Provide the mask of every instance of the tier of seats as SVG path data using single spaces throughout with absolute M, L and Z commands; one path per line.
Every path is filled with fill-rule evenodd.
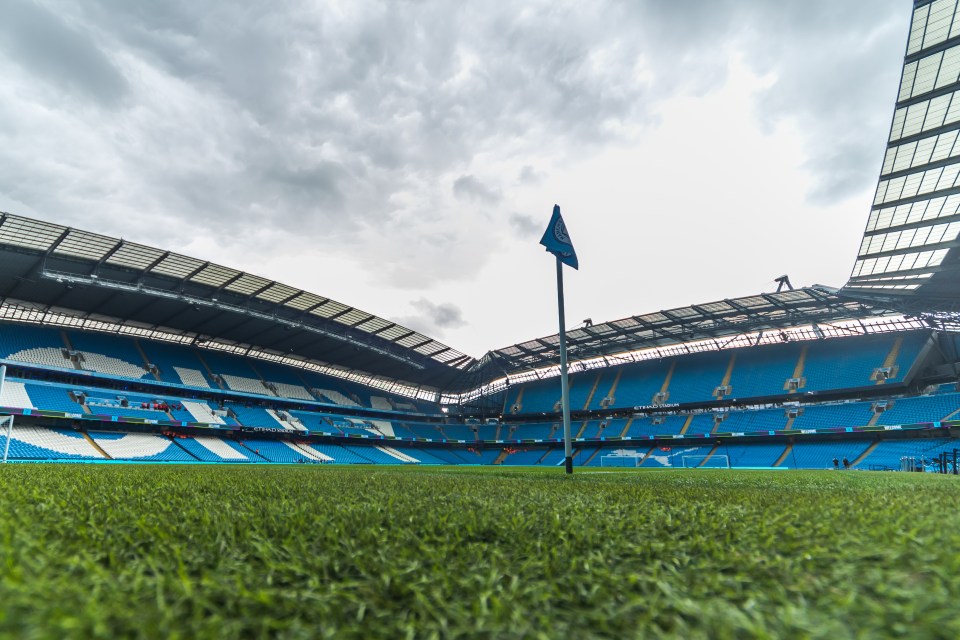
M 624 365 L 608 369 L 580 372 L 570 375 L 570 405 L 573 410 L 594 410 L 665 404 L 703 403 L 725 398 L 743 399 L 857 388 L 901 382 L 931 337 L 927 331 L 915 331 L 779 344 L 684 355 Z M 561 395 L 559 381 L 555 378 L 519 385 L 507 391 L 504 409 L 506 415 L 557 412 Z
M 251 454 L 241 446 L 223 439 L 214 437 L 196 436 L 197 437 L 178 438 L 175 442 L 198 460 L 208 462 L 242 463 L 251 462 Z
M 744 468 L 762 468 L 773 467 L 783 454 L 787 445 L 779 444 L 722 445 L 714 452 L 714 456 L 720 455 L 726 456 L 731 467 Z
M 31 426 L 17 425 L 13 430 L 8 454 L 10 459 L 37 460 L 85 459 L 103 459 L 103 455 L 81 434 L 72 431 Z M 6 429 L 0 429 L 0 453 L 6 446 Z
M 438 424 L 361 419 L 301 410 L 289 411 L 239 403 L 228 402 L 223 406 L 231 413 L 225 414 L 209 402 L 183 399 L 167 395 L 148 395 L 9 378 L 4 388 L 1 406 L 98 416 L 165 421 L 177 421 L 303 431 L 330 435 L 379 436 L 475 442 L 480 434 L 487 440 L 544 440 L 563 437 L 559 422 L 490 425 Z M 751 433 L 767 431 L 822 429 L 939 422 L 960 412 L 960 393 L 937 392 L 930 395 L 874 401 L 847 402 L 787 407 L 655 416 L 579 421 L 572 423 L 572 434 L 584 438 L 645 437 L 668 436 L 684 433 L 690 436 L 718 433 Z M 86 394 L 86 405 L 78 404 L 71 395 Z M 787 414 L 792 411 L 800 412 L 794 418 Z
M 807 469 L 826 469 L 833 468 L 833 458 L 841 462 L 845 458 L 852 464 L 867 450 L 869 443 L 862 441 L 837 441 L 826 443 L 811 443 L 795 444 L 787 454 L 779 466 L 784 468 Z
M 114 377 L 155 380 L 202 389 L 218 388 L 271 397 L 281 397 L 313 402 L 318 401 L 348 406 L 370 407 L 375 396 L 379 407 L 390 410 L 440 414 L 439 405 L 387 394 L 356 383 L 267 361 L 257 360 L 222 351 L 195 348 L 184 344 L 146 340 L 118 334 L 84 331 L 26 324 L 0 322 L 0 359 L 60 369 L 83 369 Z M 317 394 L 311 393 L 310 388 L 319 390 Z
M 38 461 L 104 461 L 102 451 L 115 460 L 169 462 L 246 463 L 254 462 L 297 463 L 372 464 L 502 465 L 554 467 L 563 463 L 563 446 L 473 450 L 436 448 L 425 449 L 409 446 L 392 447 L 250 439 L 239 442 L 204 436 L 169 438 L 161 435 L 136 433 L 90 432 L 88 438 L 75 431 L 23 425 L 14 426 L 9 453 L 11 460 Z M 942 438 L 913 438 L 901 440 L 776 443 L 740 443 L 715 446 L 577 447 L 573 450 L 575 466 L 640 466 L 654 468 L 711 467 L 804 469 L 833 469 L 835 458 L 840 464 L 845 457 L 853 468 L 863 470 L 899 470 L 904 457 L 929 468 L 940 454 L 960 450 L 960 441 Z M 0 429 L 0 452 L 6 444 L 5 431 Z
M 58 368 L 73 368 L 71 362 L 63 356 L 63 351 L 67 346 L 60 331 L 54 328 L 31 325 L 17 325 L 5 322 L 0 324 L 0 358 L 8 360 L 29 363 Z
M 196 459 L 177 445 L 169 438 L 160 435 L 136 433 L 123 433 L 89 432 L 90 436 L 103 451 L 113 459 L 124 460 L 183 462 L 192 462 Z
M 951 452 L 955 448 L 960 448 L 960 442 L 942 439 L 910 440 L 903 440 L 881 441 L 857 467 L 861 469 L 884 470 L 901 470 L 901 459 L 910 458 L 920 463 L 934 459 L 944 450 Z
M 93 371 L 113 376 L 139 379 L 150 375 L 143 358 L 133 341 L 115 335 L 87 332 L 71 331 L 66 333 L 71 348 L 83 354 L 79 364 L 84 370 Z
M 183 345 L 152 341 L 140 340 L 139 343 L 149 363 L 156 367 L 161 380 L 168 382 L 200 388 L 210 388 L 216 386 L 204 371 L 206 368 L 193 349 Z
M 241 392 L 260 395 L 269 396 L 275 395 L 267 388 L 261 380 L 253 378 L 223 373 L 218 375 L 228 389 Z

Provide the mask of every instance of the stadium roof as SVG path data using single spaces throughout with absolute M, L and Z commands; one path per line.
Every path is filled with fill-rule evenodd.
M 861 298 L 870 298 L 908 310 L 960 311 L 960 162 L 960 13 L 958 0 L 915 0 L 912 22 L 893 119 L 876 194 L 853 272 L 842 292 Z
M 290 354 L 420 386 L 442 389 L 452 384 L 477 360 L 417 332 L 343 303 L 255 275 L 180 254 L 111 237 L 0 212 L 0 303 L 22 302 L 88 318 L 210 338 L 278 354 Z
M 757 332 L 894 315 L 898 315 L 897 311 L 863 301 L 842 297 L 834 289 L 818 285 L 813 287 L 762 294 L 666 310 L 578 328 L 566 331 L 568 354 L 571 361 L 608 356 L 644 349 L 682 344 L 700 340 L 718 340 Z M 483 365 L 498 370 L 502 376 L 555 365 L 559 360 L 559 335 L 552 335 L 492 351 L 484 358 Z

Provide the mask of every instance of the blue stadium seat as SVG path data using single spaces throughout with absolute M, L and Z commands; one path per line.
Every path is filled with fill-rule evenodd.
M 788 468 L 805 469 L 833 469 L 832 459 L 836 458 L 841 461 L 845 456 L 851 464 L 866 450 L 870 443 L 862 441 L 838 441 L 823 443 L 796 443 L 779 466 Z

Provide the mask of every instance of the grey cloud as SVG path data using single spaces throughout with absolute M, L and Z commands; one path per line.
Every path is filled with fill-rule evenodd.
M 880 129 L 890 120 L 910 12 L 900 0 L 878 0 L 870 2 L 837 2 L 833 0 L 784 0 L 772 3 L 743 0 L 685 0 L 681 2 L 657 2 L 651 0 L 631 5 L 621 18 L 624 24 L 643 33 L 653 68 L 661 69 L 650 88 L 666 96 L 678 92 L 700 94 L 718 86 L 726 79 L 724 48 L 741 52 L 745 63 L 760 73 L 774 72 L 777 81 L 757 96 L 756 117 L 770 127 L 789 119 L 798 123 L 809 157 L 806 167 L 815 181 L 808 198 L 819 205 L 839 201 L 877 179 L 880 141 L 857 134 L 867 122 Z
M 420 298 L 410 302 L 416 314 L 394 318 L 393 321 L 427 335 L 441 337 L 445 330 L 461 328 L 467 325 L 461 309 L 452 303 L 435 303 L 425 298 Z
M 862 134 L 865 129 L 886 129 L 892 115 L 909 14 L 897 0 L 879 0 L 869 3 L 839 3 L 828 0 L 785 3 L 784 10 L 777 12 L 768 11 L 762 17 L 770 30 L 788 32 L 792 37 L 784 39 L 754 35 L 751 44 L 756 66 L 762 71 L 775 67 L 778 81 L 760 96 L 757 107 L 758 116 L 771 126 L 786 119 L 794 118 L 804 136 L 809 157 L 805 165 L 815 181 L 809 197 L 814 203 L 827 204 L 842 200 L 877 179 L 881 158 L 882 141 Z
M 3 7 L 3 18 L 0 22 L 0 53 L 4 53 L 12 60 L 56 88 L 69 90 L 107 106 L 115 105 L 126 94 L 127 86 L 125 78 L 112 62 L 99 48 L 89 32 L 77 29 L 43 6 L 29 0 L 11 0 Z
M 509 222 L 514 229 L 523 236 L 528 237 L 532 237 L 542 233 L 543 221 L 537 221 L 533 216 L 517 213 L 513 213 L 508 218 Z
M 474 211 L 510 197 L 475 177 L 471 163 L 488 156 L 543 154 L 562 162 L 585 158 L 610 143 L 625 144 L 615 126 L 643 129 L 654 124 L 657 104 L 679 93 L 701 94 L 724 83 L 730 49 L 742 50 L 747 65 L 778 74 L 778 81 L 758 97 L 757 117 L 772 126 L 788 118 L 826 133 L 810 138 L 810 169 L 816 180 L 811 199 L 837 199 L 876 175 L 875 142 L 855 135 L 859 123 L 871 118 L 889 119 L 895 81 L 877 70 L 898 67 L 905 33 L 903 2 L 892 0 L 856 3 L 815 0 L 762 3 L 734 0 L 616 3 L 553 3 L 520 11 L 508 3 L 398 3 L 357 0 L 341 12 L 304 0 L 282 4 L 132 0 L 61 0 L 54 11 L 20 1 L 4 11 L 0 42 L 12 62 L 117 108 L 110 119 L 49 103 L 39 110 L 13 85 L 0 109 L 0 193 L 53 216 L 101 216 L 105 226 L 118 217 L 148 234 L 158 218 L 170 221 L 171 233 L 215 231 L 228 226 L 261 243 L 259 229 L 286 230 L 291 244 L 306 246 L 316 237 L 351 253 L 372 240 L 378 259 L 363 262 L 378 273 L 386 269 L 409 283 L 409 268 L 439 280 L 471 277 L 495 252 L 473 246 L 483 227 L 459 227 L 445 236 L 453 198 Z M 831 97 L 849 85 L 859 90 L 838 109 Z M 525 165 L 518 182 L 529 185 L 541 176 Z M 521 216 L 508 218 L 515 229 L 529 228 Z M 128 81 L 111 61 L 123 59 Z
M 521 168 L 518 177 L 518 181 L 523 184 L 530 185 L 539 184 L 545 178 L 542 174 L 534 169 L 531 165 L 526 165 Z
M 453 194 L 459 199 L 477 202 L 483 204 L 490 205 L 498 203 L 502 198 L 500 192 L 485 185 L 473 175 L 463 175 L 456 179 L 453 184 Z

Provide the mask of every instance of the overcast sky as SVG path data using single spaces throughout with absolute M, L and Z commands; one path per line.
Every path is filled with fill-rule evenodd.
M 471 355 L 556 332 L 554 261 L 537 243 L 555 202 L 560 205 L 582 266 L 566 273 L 568 326 L 772 290 L 774 278 L 787 272 L 795 285 L 843 285 L 851 270 L 875 188 L 897 90 L 912 4 L 909 0 L 640 0 L 621 2 L 439 2 L 176 0 L 5 0 L 0 8 L 0 210 L 135 240 L 270 277 L 406 324 Z

